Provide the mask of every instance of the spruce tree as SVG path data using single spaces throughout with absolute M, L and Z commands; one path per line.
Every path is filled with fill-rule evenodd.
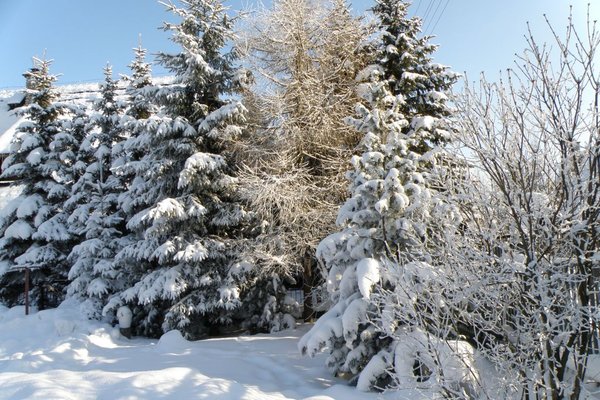
M 129 65 L 131 75 L 123 76 L 122 80 L 125 84 L 124 90 L 125 94 L 118 126 L 112 147 L 110 172 L 113 185 L 117 189 L 116 198 L 116 212 L 122 221 L 119 225 L 119 251 L 136 242 L 138 235 L 127 228 L 126 224 L 135 214 L 143 209 L 138 202 L 138 195 L 134 189 L 143 178 L 135 175 L 147 147 L 140 145 L 139 138 L 145 131 L 146 120 L 158 110 L 151 95 L 158 89 L 153 85 L 150 65 L 146 60 L 146 50 L 140 45 L 134 49 L 135 58 Z M 103 314 L 109 313 L 114 318 L 113 308 L 105 306 L 109 303 L 116 304 L 121 302 L 120 295 L 124 289 L 133 286 L 139 278 L 139 273 L 129 267 L 129 260 L 116 254 L 111 265 L 111 275 L 115 277 L 113 282 L 115 290 L 105 298 Z
M 448 68 L 430 61 L 436 46 L 429 43 L 430 37 L 420 37 L 421 19 L 407 17 L 408 4 L 401 0 L 380 0 L 373 9 L 379 23 L 379 42 L 375 44 L 375 63 L 358 74 L 360 102 L 357 106 L 357 115 L 346 120 L 365 136 L 360 144 L 362 154 L 352 157 L 350 197 L 339 211 L 337 222 L 341 229 L 321 242 L 316 255 L 328 268 L 328 289 L 333 306 L 300 341 L 299 348 L 312 356 L 326 346 L 330 354 L 327 364 L 334 373 L 351 375 L 361 390 L 386 387 L 392 384 L 396 343 L 388 328 L 380 322 L 385 319 L 386 307 L 374 294 L 384 291 L 404 290 L 405 275 L 431 272 L 436 262 L 434 237 L 436 229 L 443 230 L 445 224 L 455 224 L 451 208 L 444 200 L 438 183 L 444 144 L 451 139 L 448 117 L 451 113 L 446 95 L 457 78 Z
M 3 164 L 3 178 L 14 180 L 14 184 L 23 186 L 22 195 L 3 210 L 0 222 L 0 258 L 4 264 L 0 287 L 0 295 L 7 304 L 19 303 L 18 295 L 23 283 L 23 270 L 31 269 L 31 298 L 33 302 L 43 300 L 40 290 L 55 290 L 54 296 L 61 299 L 68 269 L 66 257 L 71 246 L 72 237 L 67 228 L 67 216 L 63 209 L 63 204 L 69 195 L 73 177 L 73 167 L 77 145 L 72 129 L 73 124 L 68 117 L 70 112 L 68 107 L 57 102 L 58 96 L 53 85 L 57 78 L 49 73 L 50 61 L 34 59 L 35 66 L 25 74 L 28 82 L 27 96 L 28 104 L 22 112 L 26 120 L 19 128 L 12 143 L 11 153 Z
M 144 91 L 152 86 L 152 81 L 151 66 L 146 60 L 146 56 L 147 50 L 140 45 L 134 49 L 135 58 L 129 65 L 132 74 L 123 78 L 128 84 L 126 88 L 126 92 L 128 96 L 128 107 L 126 113 L 129 116 L 141 120 L 148 118 L 152 113 L 154 108 L 150 101 L 149 97 Z
M 239 134 L 244 110 L 239 102 L 222 98 L 233 90 L 235 73 L 231 54 L 223 54 L 223 49 L 231 34 L 232 23 L 220 2 L 213 0 L 183 0 L 184 9 L 168 3 L 166 8 L 183 20 L 177 24 L 165 23 L 164 29 L 172 33 L 172 40 L 182 48 L 179 54 L 158 54 L 158 61 L 175 75 L 175 82 L 168 86 L 154 88 L 153 98 L 160 110 L 143 122 L 144 129 L 129 145 L 131 150 L 143 155 L 140 160 L 132 162 L 135 176 L 129 189 L 131 210 L 137 210 L 126 226 L 135 236 L 135 242 L 121 251 L 116 258 L 130 274 L 132 284 L 109 302 L 104 311 L 109 312 L 122 304 L 128 304 L 134 312 L 134 332 L 149 335 L 157 335 L 174 328 L 180 329 L 189 337 L 197 337 L 205 333 L 205 327 L 231 322 L 231 311 L 240 305 L 239 293 L 247 268 L 236 260 L 238 239 L 247 213 L 232 199 L 235 179 L 229 175 L 229 166 L 221 153 L 225 141 Z
M 145 148 L 139 140 L 139 136 L 145 132 L 146 119 L 157 112 L 157 107 L 154 103 L 153 96 L 157 89 L 153 84 L 150 64 L 146 62 L 146 50 L 141 45 L 134 49 L 135 58 L 130 64 L 131 75 L 122 77 L 126 83 L 125 92 L 127 97 L 124 113 L 121 119 L 119 136 L 113 146 L 111 171 L 121 180 L 124 190 L 119 196 L 118 202 L 128 220 L 142 208 L 134 206 L 136 199 L 136 194 L 129 190 L 136 176 L 136 167 L 145 152 Z
M 67 294 L 86 301 L 89 305 L 90 315 L 98 315 L 105 303 L 108 296 L 115 293 L 121 283 L 119 271 L 115 270 L 114 257 L 124 246 L 122 237 L 125 225 L 124 213 L 118 205 L 118 196 L 124 189 L 121 179 L 111 173 L 112 157 L 112 146 L 121 134 L 121 119 L 122 107 L 117 98 L 118 83 L 112 78 L 112 68 L 108 65 L 105 69 L 105 82 L 99 86 L 101 97 L 96 101 L 90 118 L 91 132 L 82 143 L 79 154 L 80 162 L 86 169 L 73 186 L 72 192 L 74 208 L 69 219 L 70 230 L 80 238 L 80 243 L 73 248 L 68 258 L 71 265 L 69 276 L 70 283 Z

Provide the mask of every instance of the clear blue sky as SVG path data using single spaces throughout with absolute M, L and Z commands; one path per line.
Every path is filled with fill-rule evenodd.
M 0 88 L 23 86 L 22 73 L 31 66 L 31 57 L 44 55 L 54 60 L 52 72 L 62 74 L 59 83 L 65 83 L 102 80 L 102 68 L 110 61 L 116 73 L 128 73 L 127 65 L 132 57 L 132 48 L 137 46 L 139 33 L 142 37 L 142 43 L 151 53 L 172 49 L 167 33 L 158 29 L 165 19 L 173 19 L 156 0 L 0 0 Z M 586 17 L 588 0 L 414 0 L 410 11 L 424 17 L 425 32 L 437 35 L 434 42 L 440 45 L 435 61 L 451 66 L 458 72 L 467 72 L 470 80 L 477 78 L 479 72 L 484 71 L 494 77 L 499 70 L 511 67 L 515 52 L 521 52 L 525 45 L 526 21 L 530 23 L 540 41 L 549 40 L 550 36 L 543 18 L 544 12 L 556 28 L 563 33 L 569 11 L 569 4 L 573 5 L 576 24 L 582 27 Z M 372 5 L 371 0 L 351 0 L 356 13 L 361 13 Z M 600 19 L 600 5 L 598 0 L 591 0 L 592 4 L 592 19 Z M 241 0 L 225 2 L 234 9 L 241 9 Z M 156 66 L 153 70 L 157 76 L 165 73 Z M 253 0 L 243 0 L 245 5 Z

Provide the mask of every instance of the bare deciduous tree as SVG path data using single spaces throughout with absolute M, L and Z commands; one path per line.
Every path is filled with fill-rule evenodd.
M 345 171 L 349 168 L 347 161 L 359 140 L 358 134 L 343 122 L 343 118 L 352 113 L 356 99 L 354 75 L 366 64 L 365 39 L 368 32 L 360 20 L 351 15 L 346 3 L 342 0 L 323 2 L 308 0 L 279 0 L 268 10 L 259 10 L 243 33 L 238 46 L 245 56 L 257 82 L 245 94 L 245 103 L 250 111 L 250 132 L 238 144 L 237 155 L 245 166 L 239 173 L 243 195 L 266 222 L 262 233 L 253 245 L 252 256 L 260 262 L 266 275 L 274 273 L 291 278 L 303 274 L 305 283 L 310 283 L 314 278 L 314 250 L 320 239 L 326 236 L 334 227 L 336 212 L 346 194 Z
M 508 71 L 499 83 L 490 83 L 483 79 L 478 89 L 467 87 L 460 105 L 464 144 L 475 165 L 481 169 L 482 190 L 473 190 L 471 227 L 478 235 L 480 249 L 488 249 L 486 260 L 481 258 L 480 275 L 486 289 L 474 307 L 480 309 L 470 315 L 472 326 L 492 333 L 482 348 L 510 376 L 519 379 L 523 399 L 578 399 L 584 395 L 588 362 L 598 351 L 598 295 L 600 271 L 600 116 L 599 112 L 600 72 L 595 64 L 600 38 L 595 23 L 588 22 L 585 32 L 576 31 L 571 20 L 563 40 L 554 30 L 556 53 L 547 45 L 539 45 L 529 31 L 527 51 L 517 60 L 517 69 Z

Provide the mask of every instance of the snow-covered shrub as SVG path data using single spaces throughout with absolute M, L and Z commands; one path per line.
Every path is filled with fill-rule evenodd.
M 463 300 L 465 291 L 456 276 L 461 274 L 460 268 L 454 269 L 442 265 L 437 268 L 425 262 L 419 261 L 400 264 L 388 261 L 383 264 L 389 281 L 394 283 L 377 290 L 373 295 L 373 301 L 376 305 L 375 312 L 369 315 L 370 320 L 384 335 L 393 339 L 393 343 L 385 351 L 389 353 L 385 370 L 391 375 L 393 382 L 390 386 L 402 388 L 411 387 L 437 389 L 451 398 L 477 398 L 481 384 L 477 367 L 474 360 L 475 349 L 472 344 L 460 339 L 461 335 L 457 326 L 462 322 L 461 313 L 467 311 L 466 304 Z M 358 387 L 367 390 L 382 372 L 378 367 L 383 361 L 370 361 L 358 379 Z
M 445 340 L 418 329 L 407 329 L 406 333 L 402 330 L 395 332 L 393 350 L 390 356 L 392 360 L 394 385 L 401 388 L 440 389 L 450 398 L 477 399 L 480 385 L 479 378 L 474 356 L 475 351 L 472 345 L 464 341 L 458 340 Z M 379 360 L 375 357 L 366 366 L 358 381 L 357 386 L 359 390 L 369 390 L 376 381 L 377 374 L 380 369 L 378 365 Z M 370 374 L 372 368 L 374 373 Z
M 241 327 L 252 332 L 274 332 L 282 330 L 295 328 L 296 322 L 296 318 L 301 318 L 301 308 L 297 301 L 292 298 L 287 294 L 287 290 L 280 277 L 276 275 L 269 278 L 265 277 L 255 278 L 249 286 L 242 294 L 242 306 L 236 315 L 236 319 L 242 320 Z
M 465 254 L 461 263 L 465 265 L 478 263 L 477 276 L 483 290 L 472 298 L 471 324 L 484 334 L 480 339 L 482 350 L 506 376 L 511 388 L 523 399 L 552 398 L 590 398 L 588 382 L 594 378 L 586 373 L 590 357 L 598 351 L 599 336 L 597 323 L 598 309 L 600 230 L 600 127 L 598 99 L 600 77 L 595 65 L 600 39 L 595 23 L 589 21 L 584 33 L 578 32 L 570 22 L 563 41 L 555 34 L 557 53 L 553 53 L 550 46 L 542 46 L 530 35 L 528 39 L 529 47 L 518 61 L 519 69 L 507 71 L 506 79 L 496 83 L 482 81 L 476 90 L 469 86 L 460 100 L 459 120 L 462 129 L 461 142 L 473 157 L 472 164 L 479 168 L 480 183 L 472 186 L 469 195 L 473 217 L 468 226 L 477 254 Z

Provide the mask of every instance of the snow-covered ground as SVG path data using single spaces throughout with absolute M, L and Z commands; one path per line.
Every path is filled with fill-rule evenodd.
M 0 306 L 0 399 L 236 399 L 303 399 L 318 400 L 341 399 L 413 399 L 428 398 L 413 391 L 386 394 L 362 393 L 347 385 L 345 381 L 331 378 L 324 366 L 324 355 L 312 359 L 300 356 L 297 349 L 298 338 L 310 327 L 305 326 L 271 335 L 245 336 L 190 342 L 182 338 L 178 331 L 170 331 L 158 340 L 135 338 L 129 340 L 121 336 L 117 328 L 98 322 L 86 320 L 75 305 L 63 304 L 59 309 L 40 311 L 25 317 L 23 307 L 7 308 Z

